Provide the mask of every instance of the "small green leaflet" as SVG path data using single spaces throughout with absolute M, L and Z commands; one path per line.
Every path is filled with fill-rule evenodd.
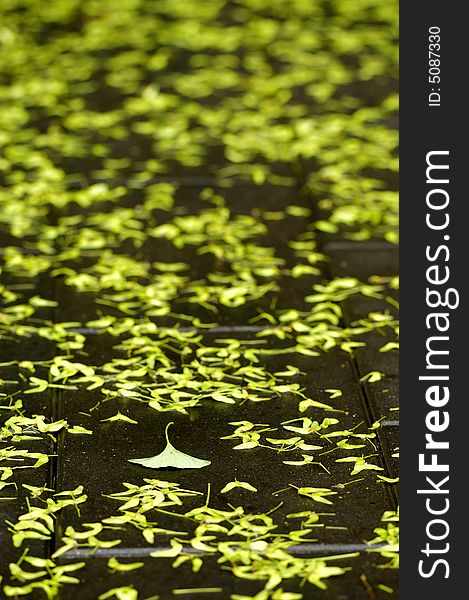
M 342 392 L 340 389 L 330 388 L 329 389 L 325 389 L 324 391 L 330 394 L 330 399 L 334 399 L 342 396 Z
M 306 400 L 302 400 L 299 404 L 299 411 L 302 413 L 306 411 L 309 407 L 321 408 L 327 410 L 334 410 L 333 407 L 327 404 L 317 401 L 310 399 L 304 399 Z
M 73 434 L 83 434 L 92 435 L 93 431 L 79 425 L 76 425 L 68 429 L 68 433 Z
M 399 477 L 393 478 L 389 478 L 378 474 L 376 478 L 380 481 L 386 482 L 384 483 L 394 484 L 399 482 Z
M 151 557 L 166 558 L 171 558 L 179 556 L 179 555 L 183 549 L 183 545 L 179 542 L 171 538 L 170 543 L 170 548 L 157 550 L 149 554 Z
M 113 588 L 104 593 L 99 596 L 99 600 L 107 600 L 111 598 L 114 598 L 118 600 L 138 600 L 138 591 L 132 586 L 127 586 L 125 587 Z
M 166 427 L 165 434 L 167 444 L 165 450 L 156 456 L 138 459 L 129 459 L 130 462 L 149 468 L 155 469 L 173 467 L 173 468 L 186 469 L 201 468 L 210 465 L 211 461 L 204 460 L 193 457 L 178 450 L 171 444 L 168 438 L 168 429 L 174 422 L 170 422 Z
M 380 381 L 385 375 L 385 374 L 379 371 L 371 371 L 365 375 L 360 378 L 360 381 L 363 382 L 367 381 L 370 383 L 372 383 Z
M 128 572 L 134 570 L 139 569 L 144 566 L 144 562 L 126 563 L 120 563 L 114 556 L 108 560 L 107 567 L 113 572 Z
M 135 420 L 119 412 L 116 413 L 116 414 L 106 419 L 102 419 L 101 422 L 111 422 L 120 421 L 127 422 L 133 424 L 137 424 L 139 423 Z
M 377 587 L 382 590 L 390 594 L 392 594 L 394 590 L 388 586 L 387 586 L 383 584 L 378 584 Z
M 229 483 L 222 489 L 220 493 L 226 493 L 230 491 L 235 488 L 242 488 L 252 492 L 257 492 L 257 489 L 253 486 L 247 482 L 245 482 L 236 480 Z
M 45 391 L 47 389 L 49 385 L 47 381 L 33 376 L 31 376 L 29 380 L 32 385 L 35 386 L 24 391 L 23 393 L 27 394 L 34 393 L 41 393 Z
M 347 458 L 336 459 L 336 463 L 354 462 L 354 468 L 351 473 L 351 475 L 357 474 L 364 470 L 373 470 L 377 471 L 379 470 L 383 470 L 383 468 L 376 465 L 370 464 L 372 463 L 367 463 L 365 457 L 345 457 Z
M 303 495 L 309 497 L 313 500 L 320 503 L 329 504 L 333 503 L 324 496 L 334 495 L 338 493 L 327 488 L 303 487 L 300 488 L 296 488 L 299 495 Z

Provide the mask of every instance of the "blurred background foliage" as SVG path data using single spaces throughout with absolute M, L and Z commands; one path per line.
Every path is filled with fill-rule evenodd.
M 2 0 L 0 34 L 0 176 L 10 193 L 0 198 L 0 207 L 20 198 L 34 211 L 43 202 L 67 204 L 65 191 L 72 183 L 87 187 L 88 181 L 124 182 L 124 186 L 140 186 L 159 178 L 183 178 L 212 177 L 225 184 L 241 179 L 257 183 L 302 183 L 325 213 L 317 228 L 332 233 L 341 230 L 354 239 L 382 238 L 397 242 L 397 1 L 369 0 L 208 0 L 120 0 L 116 3 L 105 0 Z

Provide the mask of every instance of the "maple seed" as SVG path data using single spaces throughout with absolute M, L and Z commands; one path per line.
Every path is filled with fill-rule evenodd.
M 170 443 L 168 436 L 168 428 L 175 423 L 171 422 L 166 425 L 165 434 L 167 445 L 163 452 L 155 456 L 146 458 L 136 459 L 129 459 L 128 461 L 148 468 L 159 469 L 173 467 L 171 468 L 187 469 L 200 468 L 210 465 L 211 461 L 204 460 L 193 457 L 178 450 Z

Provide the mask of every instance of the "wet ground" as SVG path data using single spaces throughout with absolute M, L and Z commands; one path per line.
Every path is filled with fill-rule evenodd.
M 49 99 L 62 97 L 59 84 L 31 108 L 26 126 L 19 110 L 6 151 L 0 237 L 2 266 L 0 441 L 0 574 L 4 597 L 129 600 L 158 598 L 290 600 L 398 598 L 396 541 L 398 461 L 397 248 L 395 242 L 395 213 L 385 208 L 396 186 L 395 170 L 384 165 L 393 154 L 379 132 L 396 128 L 390 116 L 364 115 L 368 107 L 382 106 L 395 89 L 393 77 L 365 75 L 355 82 L 353 59 L 332 104 L 331 115 L 353 120 L 361 107 L 355 131 L 337 127 L 298 83 L 291 100 L 275 99 L 284 110 L 276 124 L 301 122 L 300 142 L 330 137 L 313 157 L 303 150 L 290 157 L 287 151 L 250 150 L 250 140 L 211 122 L 221 102 L 233 123 L 239 114 L 231 104 L 249 80 L 199 99 L 203 127 L 188 120 L 186 131 L 163 133 L 155 146 L 150 124 L 164 117 L 175 123 L 171 94 L 183 101 L 195 121 L 198 113 L 176 79 L 188 68 L 188 55 L 204 63 L 183 32 L 163 75 L 163 100 L 151 86 L 151 71 L 141 70 L 135 94 L 122 82 L 133 73 L 131 54 L 117 44 L 108 51 L 91 49 L 95 70 L 86 87 L 60 50 L 69 87 L 61 108 Z M 165 449 L 165 428 L 172 421 L 168 436 L 175 449 L 211 463 L 201 468 L 147 468 L 128 460 L 157 455 Z M 63 14 L 49 22 L 55 45 L 73 39 L 72 16 Z M 334 146 L 365 138 L 367 127 L 371 137 L 347 148 L 347 158 L 333 174 Z M 333 29 L 345 23 L 328 7 L 315 17 Z M 119 66 L 105 62 L 123 56 L 122 81 L 113 87 L 107 75 Z M 375 37 L 387 18 L 370 4 Z M 175 27 L 184 18 L 167 7 L 161 12 Z M 273 123 L 263 123 L 252 142 L 273 131 Z M 370 35 L 365 57 L 383 49 Z M 338 41 L 319 26 L 325 49 Z M 309 110 L 318 117 L 318 133 L 305 122 Z M 346 16 L 354 21 L 360 39 L 362 22 L 355 13 Z M 89 116 L 79 114 L 77 98 L 85 101 Z M 310 50 L 307 37 L 297 42 L 306 56 Z M 112 114 L 123 105 L 131 108 L 130 116 Z M 244 25 L 243 10 L 227 16 Z M 274 18 L 282 22 L 283 7 L 274 5 Z M 169 114 L 159 114 L 159 102 L 169 102 Z M 270 114 L 268 101 L 253 112 Z M 361 212 L 346 216 L 349 206 L 361 207 Z M 27 75 L 11 75 L 26 86 Z M 227 56 L 244 56 L 242 46 Z M 258 175 L 244 176 L 250 164 Z M 367 182 L 352 190 L 350 181 Z M 138 35 L 128 43 L 139 49 Z M 312 77 L 321 80 L 320 64 Z M 161 158 L 165 168 L 150 165 Z M 250 60 L 256 66 L 257 48 Z
M 295 351 L 291 331 L 284 327 L 286 339 L 278 339 L 271 333 L 272 325 L 255 317 L 270 308 L 274 297 L 278 314 L 291 310 L 308 311 L 303 297 L 323 278 L 356 277 L 364 282 L 371 276 L 391 277 L 397 273 L 397 252 L 391 244 L 374 242 L 351 243 L 338 239 L 322 243 L 317 250 L 325 254 L 320 273 L 295 279 L 286 275 L 275 292 L 236 308 L 220 306 L 215 313 L 197 304 L 188 307 L 183 298 L 175 299 L 173 313 L 193 315 L 209 326 L 197 327 L 170 314 L 144 320 L 159 325 L 159 332 L 176 327 L 192 336 L 178 344 L 185 349 L 226 347 L 228 339 L 262 351 L 253 364 L 275 374 L 290 369 L 291 373 L 282 383 L 300 383 L 303 396 L 326 404 L 331 410 L 313 407 L 299 414 L 297 397 L 287 390 L 255 403 L 248 398 L 253 393 L 245 383 L 246 398 L 233 404 L 205 400 L 181 413 L 168 406 L 164 412 L 149 409 L 148 403 L 119 395 L 104 403 L 101 389 L 90 390 L 68 378 L 60 380 L 73 389 L 55 389 L 23 396 L 26 414 L 44 414 L 54 421 L 65 419 L 71 425 L 84 426 L 92 435 L 61 432 L 34 442 L 24 441 L 20 445 L 52 456 L 45 467 L 15 471 L 15 483 L 49 487 L 58 492 L 83 487 L 88 498 L 78 511 L 66 508 L 54 518 L 54 530 L 50 540 L 32 542 L 36 556 L 49 556 L 59 548 L 69 525 L 79 530 L 86 523 L 98 523 L 116 513 L 116 500 L 103 495 L 122 491 L 122 482 L 141 485 L 143 477 L 177 482 L 183 488 L 206 494 L 210 482 L 210 505 L 222 511 L 241 504 L 247 514 L 264 514 L 278 507 L 272 515 L 279 533 L 289 534 L 302 519 L 292 520 L 289 515 L 313 510 L 324 513 L 305 536 L 313 541 L 295 544 L 288 550 L 293 557 L 320 557 L 358 552 L 358 556 L 337 561 L 352 570 L 327 582 L 328 590 L 301 587 L 299 581 L 288 581 L 285 590 L 299 590 L 308 598 L 363 598 L 386 594 L 375 587 L 384 583 L 397 592 L 396 571 L 379 568 L 381 556 L 369 553 L 367 544 L 385 511 L 396 509 L 395 486 L 377 481 L 375 471 L 365 471 L 352 478 L 350 464 L 337 464 L 338 452 L 327 453 L 336 438 L 321 438 L 315 434 L 304 437 L 320 451 L 278 453 L 275 446 L 233 450 L 235 439 L 222 439 L 236 429 L 230 423 L 266 424 L 274 440 L 293 437 L 281 424 L 297 418 L 340 418 L 334 429 L 365 431 L 378 420 L 381 424 L 366 451 L 385 477 L 397 477 L 398 415 L 397 364 L 395 352 L 378 352 L 388 338 L 377 332 L 368 332 L 358 337 L 367 343 L 350 354 L 336 347 L 312 357 Z M 102 539 L 121 539 L 118 547 L 73 547 L 60 557 L 59 563 L 87 560 L 79 575 L 82 584 L 64 589 L 63 598 L 97 597 L 108 589 L 134 583 L 144 598 L 155 593 L 168 598 L 175 588 L 223 588 L 189 597 L 226 597 L 233 592 L 251 594 L 259 591 L 259 582 L 236 579 L 217 565 L 217 555 L 205 552 L 203 570 L 193 574 L 187 565 L 174 570 L 171 558 L 152 558 L 148 555 L 168 543 L 168 535 L 159 536 L 149 545 L 138 528 L 128 527 L 120 531 L 105 531 Z M 79 292 L 45 276 L 27 280 L 31 297 L 41 294 L 58 305 L 41 309 L 45 323 L 69 322 L 68 330 L 79 335 L 84 349 L 73 350 L 73 359 L 89 365 L 105 365 L 112 357 L 127 355 L 115 347 L 130 334 L 109 335 L 104 328 L 85 325 L 114 311 L 100 308 L 99 295 Z M 282 209 L 291 204 L 315 207 L 294 188 L 243 187 L 228 189 L 234 211 L 249 215 Z M 205 469 L 151 470 L 129 463 L 127 459 L 155 455 L 164 448 L 164 427 L 172 420 L 171 443 L 185 453 L 212 461 Z M 2 361 L 45 361 L 58 354 L 52 342 L 34 334 L 26 339 L 6 337 L 2 347 Z M 169 250 L 155 239 L 137 251 L 141 260 L 186 263 L 193 278 L 202 278 L 213 260 L 199 260 L 191 248 Z M 273 223 L 264 236 L 275 245 L 276 256 L 284 256 L 288 270 L 288 243 L 313 222 L 313 214 Z M 367 317 L 370 312 L 388 312 L 392 306 L 384 298 L 368 298 L 358 293 L 342 302 L 344 326 Z M 293 486 L 327 488 L 335 492 L 332 505 L 322 505 L 298 494 Z M 18 499 L 2 502 L 4 517 L 12 522 L 27 510 L 25 489 L 17 488 Z M 162 512 L 155 518 L 159 528 L 192 533 L 194 524 Z M 112 575 L 107 567 L 109 556 L 123 561 L 143 562 L 141 570 Z M 7 391 L 16 395 L 21 371 L 16 363 L 4 367 Z M 190 202 L 201 191 L 195 186 L 180 186 L 181 206 L 194 210 Z M 4 548 L 2 572 L 6 572 L 8 562 L 16 560 L 18 549 L 9 548 L 5 526 L 2 530 Z M 220 490 L 233 479 L 248 483 L 258 490 L 254 493 L 241 488 L 222 495 Z M 300 460 L 304 454 L 312 455 L 319 464 L 287 465 L 281 459 Z M 176 354 L 168 359 L 177 371 L 191 359 Z M 119 412 L 137 422 L 102 422 Z M 376 370 L 386 375 L 379 381 L 367 382 L 361 378 Z M 185 511 L 202 504 L 199 496 L 184 502 Z M 38 366 L 37 377 L 47 379 L 46 366 Z M 340 397 L 330 400 L 330 390 L 340 390 Z M 216 363 L 223 370 L 223 355 Z M 365 454 L 358 445 L 358 456 Z

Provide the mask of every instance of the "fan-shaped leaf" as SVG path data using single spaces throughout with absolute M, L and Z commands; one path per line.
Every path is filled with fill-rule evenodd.
M 166 428 L 165 433 L 167 444 L 163 452 L 155 456 L 146 458 L 134 459 L 129 459 L 130 462 L 149 468 L 157 469 L 170 467 L 182 469 L 187 469 L 200 468 L 210 465 L 211 461 L 204 460 L 193 457 L 178 450 L 171 444 L 168 438 L 168 427 L 174 423 L 170 422 Z

